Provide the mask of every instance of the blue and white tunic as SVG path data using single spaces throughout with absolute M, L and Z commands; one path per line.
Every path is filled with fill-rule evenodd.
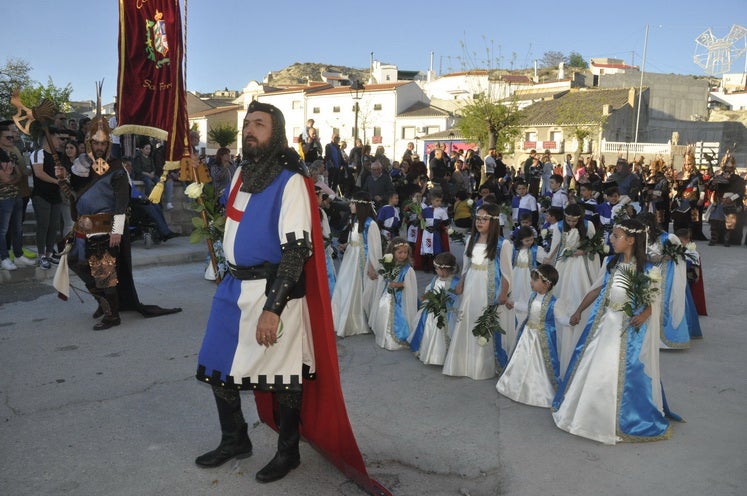
M 273 391 L 280 389 L 300 390 L 303 376 L 312 376 L 315 370 L 310 321 L 305 297 L 290 299 L 282 312 L 277 344 L 269 347 L 258 345 L 256 338 L 256 327 L 266 301 L 265 293 L 269 286 L 267 279 L 239 280 L 228 273 L 219 286 L 214 297 L 205 335 L 199 355 L 197 377 L 210 384 L 245 389 L 255 389 Z M 259 193 L 248 193 L 240 191 L 241 170 L 237 171 L 232 181 L 229 195 L 227 190 L 223 197 L 226 201 L 227 215 L 223 245 L 226 258 L 230 264 L 243 267 L 280 263 L 283 245 L 304 242 L 310 247 L 311 220 L 310 199 L 303 178 L 300 174 L 284 169 L 270 185 Z

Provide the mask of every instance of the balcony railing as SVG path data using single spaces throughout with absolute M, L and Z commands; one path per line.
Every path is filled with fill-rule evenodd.
M 671 141 L 664 143 L 640 143 L 618 142 L 613 142 L 602 140 L 601 145 L 601 153 L 623 153 L 633 155 L 658 155 L 667 156 L 671 155 L 672 149 Z

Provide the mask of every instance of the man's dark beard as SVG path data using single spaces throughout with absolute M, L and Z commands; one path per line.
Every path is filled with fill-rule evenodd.
M 243 146 L 244 158 L 254 162 L 264 161 L 269 158 L 272 144 L 271 142 L 263 145 L 258 144 L 256 139 L 248 137 L 244 139 Z
M 265 189 L 278 175 L 284 166 L 280 156 L 285 149 L 279 133 L 273 133 L 268 144 L 262 145 L 255 144 L 257 140 L 245 138 L 243 142 L 244 145 L 243 150 L 245 161 L 241 164 L 243 184 L 241 190 L 245 192 L 256 193 Z

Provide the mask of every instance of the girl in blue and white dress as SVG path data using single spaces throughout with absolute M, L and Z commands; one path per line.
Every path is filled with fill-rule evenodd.
M 514 324 L 513 306 L 508 300 L 508 295 L 511 288 L 511 261 L 512 247 L 510 242 L 501 236 L 500 209 L 496 204 L 485 203 L 478 209 L 472 233 L 466 244 L 462 277 L 457 286 L 456 291 L 461 297 L 449 347 L 444 363 L 443 374 L 453 376 L 464 376 L 479 380 L 494 377 L 497 369 L 501 370 L 506 366 L 508 359 L 501 334 L 496 333 L 484 347 L 472 332 L 476 326 L 476 322 L 483 314 L 488 305 L 500 304 L 499 315 L 501 327 L 508 333 L 512 332 Z
M 559 282 L 554 293 L 564 308 L 576 308 L 588 292 L 599 271 L 600 265 L 599 256 L 594 254 L 591 258 L 580 248 L 583 238 L 591 239 L 595 233 L 594 225 L 584 219 L 584 209 L 575 203 L 565 207 L 563 220 L 557 222 L 552 228 L 552 240 L 548 263 L 552 263 L 557 269 L 559 276 Z M 565 372 L 569 360 L 588 317 L 588 311 L 581 317 L 581 324 L 576 326 L 561 326 L 558 330 L 558 337 L 561 368 L 561 373 Z
M 658 265 L 662 273 L 663 283 L 663 291 L 662 306 L 660 314 L 660 349 L 686 349 L 690 347 L 690 332 L 688 320 L 686 292 L 687 284 L 687 270 L 686 263 L 681 260 L 677 263 L 663 253 L 665 243 L 670 243 L 681 246 L 681 242 L 677 236 L 660 230 L 654 213 L 646 213 L 637 218 L 646 225 L 648 234 L 647 259 L 652 263 Z
M 528 315 L 519 328 L 517 345 L 507 367 L 496 386 L 498 392 L 515 401 L 533 406 L 550 408 L 560 382 L 559 360 L 556 335 L 556 299 L 551 291 L 558 281 L 558 274 L 555 268 L 547 263 L 531 269 L 531 285 L 532 291 L 528 306 Z
M 342 246 L 345 250 L 331 302 L 335 331 L 340 338 L 370 332 L 368 318 L 371 313 L 378 277 L 379 260 L 382 255 L 382 249 L 380 231 L 374 219 L 374 212 L 370 194 L 363 191 L 357 191 L 350 203 L 350 209 L 354 220 L 349 232 L 347 243 Z
M 426 287 L 425 294 L 442 289 L 447 292 L 449 299 L 444 309 L 446 317 L 442 328 L 438 328 L 438 318 L 424 307 L 420 309 L 412 325 L 413 330 L 408 339 L 412 352 L 426 365 L 443 365 L 450 341 L 449 328 L 449 322 L 452 318 L 454 311 L 458 307 L 457 303 L 456 287 L 460 279 L 458 272 L 458 267 L 455 256 L 449 252 L 442 252 L 434 257 L 433 265 L 437 274 Z
M 522 226 L 517 230 L 515 238 L 512 259 L 512 287 L 510 299 L 514 306 L 515 316 L 517 327 L 525 320 L 528 313 L 528 305 L 531 292 L 532 270 L 544 261 L 547 255 L 544 249 L 535 244 L 535 235 L 533 229 L 528 226 Z M 517 340 L 517 335 L 506 336 L 509 357 L 513 353 Z
M 659 375 L 658 322 L 654 309 L 660 304 L 661 271 L 646 261 L 646 227 L 638 220 L 628 219 L 615 224 L 610 238 L 615 254 L 606 258 L 596 281 L 569 320 L 572 325 L 578 324 L 585 309 L 592 306 L 590 317 L 571 358 L 570 363 L 553 402 L 553 418 L 558 427 L 573 434 L 607 444 L 613 444 L 623 441 L 652 441 L 667 438 L 669 434 L 669 422 L 664 416 L 665 403 Z M 634 316 L 630 318 L 624 310 L 626 303 L 631 302 L 624 287 L 627 279 L 625 270 L 648 273 L 651 286 L 658 289 L 648 306 L 634 304 Z
M 384 258 L 390 255 L 399 269 L 398 274 L 392 280 L 382 275 L 380 276 L 384 283 L 379 285 L 382 289 L 377 301 L 379 306 L 373 316 L 372 326 L 376 339 L 377 345 L 388 350 L 398 350 L 408 347 L 407 339 L 411 332 L 410 324 L 415 318 L 417 311 L 417 280 L 415 272 L 410 263 L 411 254 L 408 242 L 404 238 L 396 237 L 389 242 Z

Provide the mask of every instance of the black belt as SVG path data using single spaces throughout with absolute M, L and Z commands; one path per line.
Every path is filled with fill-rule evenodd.
M 271 264 L 267 262 L 263 264 L 252 266 L 237 266 L 230 263 L 228 265 L 230 274 L 235 278 L 239 280 L 249 280 L 270 279 L 274 279 L 276 275 L 279 266 L 275 264 Z

